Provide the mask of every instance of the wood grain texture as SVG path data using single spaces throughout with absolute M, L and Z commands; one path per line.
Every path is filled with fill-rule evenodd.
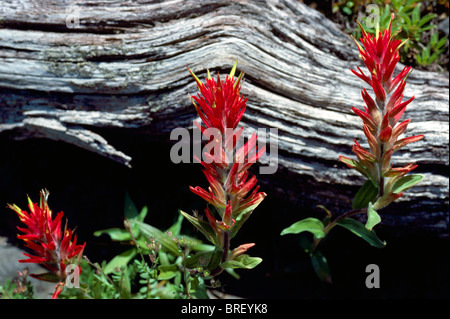
M 289 197 L 308 196 L 313 200 L 345 209 L 363 180 L 357 173 L 338 162 L 338 155 L 352 156 L 351 147 L 354 138 L 365 141 L 360 120 L 351 110 L 352 105 L 362 108 L 361 81 L 350 72 L 350 68 L 362 65 L 353 41 L 322 15 L 297 1 L 82 1 L 56 0 L 49 1 L 22 0 L 0 2 L 0 134 L 7 134 L 16 139 L 42 137 L 73 144 L 127 165 L 133 160 L 130 156 L 112 146 L 94 129 L 103 128 L 134 130 L 168 139 L 171 130 L 176 127 L 191 127 L 196 114 L 187 96 L 196 92 L 195 84 L 187 71 L 187 65 L 203 79 L 208 68 L 212 73 L 228 73 L 235 60 L 239 61 L 238 68 L 246 73 L 242 93 L 248 97 L 248 108 L 242 122 L 249 132 L 258 128 L 277 128 L 279 141 L 279 174 L 272 179 L 263 175 L 268 190 L 279 191 Z M 386 223 L 429 230 L 441 236 L 448 236 L 449 160 L 449 73 L 436 73 L 414 70 L 408 79 L 404 97 L 416 96 L 403 117 L 412 119 L 406 135 L 425 134 L 425 139 L 409 145 L 393 157 L 393 162 L 400 165 L 415 161 L 426 178 L 403 197 L 401 211 L 386 215 Z M 283 185 L 286 175 L 292 179 L 296 189 L 287 190 Z

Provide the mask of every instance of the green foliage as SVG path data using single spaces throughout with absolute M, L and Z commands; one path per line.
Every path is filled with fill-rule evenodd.
M 251 269 L 255 267 L 262 262 L 262 259 L 258 257 L 251 257 L 248 255 L 244 254 L 237 257 L 233 260 L 227 261 L 221 264 L 220 266 L 225 269 L 228 268 L 233 268 Z
M 2 285 L 0 285 L 0 299 L 32 299 L 34 296 L 34 289 L 32 283 L 28 279 L 28 267 L 23 270 L 18 272 L 18 277 L 13 280 L 9 279 Z
M 315 272 L 319 279 L 324 282 L 331 283 L 332 281 L 331 274 L 327 259 L 325 257 L 319 250 L 316 250 L 312 252 L 311 251 L 310 256 L 312 265 Z
M 353 201 L 353 209 L 359 209 L 363 208 L 368 207 L 369 203 L 371 202 L 375 202 L 376 199 L 378 195 L 378 187 L 375 186 L 373 182 L 368 180 L 359 190 L 356 194 Z
M 448 41 L 448 37 L 439 38 L 438 32 L 434 32 L 431 36 L 430 40 L 425 47 L 422 43 L 418 43 L 421 46 L 422 52 L 416 55 L 415 59 L 417 64 L 421 66 L 427 66 L 435 62 L 441 54 L 445 51 L 445 47 Z
M 373 207 L 371 202 L 369 202 L 367 212 L 367 221 L 365 225 L 366 228 L 370 231 L 372 230 L 374 226 L 381 222 L 381 218 L 378 214 Z
M 376 234 L 374 230 L 369 230 L 366 226 L 359 222 L 353 219 L 349 218 L 343 218 L 337 222 L 337 226 L 338 225 L 350 231 L 359 237 L 363 239 L 372 246 L 378 248 L 383 248 L 386 246 L 386 242 L 381 240 Z
M 292 234 L 298 234 L 305 231 L 309 232 L 313 234 L 315 239 L 321 238 L 325 237 L 324 227 L 323 223 L 319 220 L 315 218 L 307 218 L 302 220 L 301 220 L 284 229 L 281 233 L 281 235 Z
M 180 234 L 184 218 L 181 212 L 173 225 L 168 230 L 163 231 L 144 222 L 148 212 L 147 206 L 139 212 L 127 193 L 125 198 L 124 213 L 124 228 L 113 228 L 96 231 L 94 236 L 108 235 L 112 241 L 120 242 L 126 249 L 108 261 L 92 262 L 86 257 L 80 262 L 81 272 L 78 287 L 65 287 L 59 298 L 72 299 L 163 299 L 208 298 L 206 281 L 209 273 L 208 267 L 218 267 L 221 262 L 220 258 L 221 254 L 214 246 L 205 244 L 198 239 Z M 33 288 L 26 279 L 26 275 L 13 282 L 7 282 L 4 286 L 0 286 L 0 298 L 29 299 L 33 298 Z M 258 259 L 243 255 L 236 261 L 242 263 L 239 268 L 251 269 L 258 263 Z M 226 270 L 234 276 L 238 276 L 232 270 L 236 265 L 229 264 Z
M 373 208 L 371 203 L 368 198 L 373 199 L 377 197 L 378 191 L 377 194 L 373 194 L 373 183 L 369 180 L 360 190 L 355 198 L 354 205 L 355 207 L 355 201 L 358 208 L 343 215 L 339 216 L 333 220 L 332 215 L 324 206 L 318 206 L 328 214 L 322 221 L 316 218 L 309 217 L 299 221 L 282 230 L 281 235 L 292 234 L 298 234 L 306 232 L 312 234 L 312 240 L 301 236 L 301 245 L 305 251 L 310 257 L 312 266 L 317 276 L 324 282 L 332 283 L 330 267 L 327 260 L 320 250 L 320 245 L 327 237 L 331 229 L 338 225 L 350 231 L 367 242 L 372 246 L 378 248 L 383 248 L 387 244 L 379 238 L 373 229 L 374 226 L 381 222 L 381 218 Z M 359 213 L 367 212 L 367 221 L 365 225 L 358 221 L 349 217 L 344 217 Z M 363 207 L 358 207 L 366 202 L 369 202 Z
M 423 175 L 419 174 L 411 174 L 402 177 L 394 183 L 393 187 L 392 188 L 392 192 L 396 194 L 404 191 L 412 187 L 416 184 L 420 182 L 424 177 Z
M 348 24 L 353 26 L 351 32 L 355 39 L 361 39 L 361 32 L 358 26 L 353 22 L 358 19 L 366 32 L 373 34 L 377 31 L 374 19 L 377 15 L 380 32 L 389 26 L 392 12 L 395 16 L 391 26 L 392 34 L 397 33 L 396 38 L 405 42 L 400 51 L 401 59 L 401 63 L 415 64 L 415 66 L 426 67 L 433 65 L 440 66 L 440 57 L 444 53 L 448 40 L 447 35 L 440 38 L 436 29 L 437 15 L 431 11 L 424 1 L 420 0 L 377 0 L 373 1 L 361 0 L 355 0 L 351 1 L 337 1 L 332 4 L 332 12 L 335 14 L 341 13 L 346 19 Z M 376 5 L 377 9 L 374 11 L 369 10 L 369 5 Z

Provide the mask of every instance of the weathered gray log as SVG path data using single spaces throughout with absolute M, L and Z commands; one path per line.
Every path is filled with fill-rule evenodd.
M 254 128 L 277 128 L 279 136 L 279 170 L 288 172 L 298 183 L 298 188 L 290 192 L 281 186 L 288 196 L 310 193 L 320 202 L 346 207 L 363 178 L 337 161 L 339 155 L 350 155 L 353 138 L 364 140 L 360 120 L 351 111 L 352 106 L 362 107 L 361 81 L 348 70 L 361 65 L 355 46 L 351 39 L 322 15 L 297 1 L 116 1 L 22 0 L 0 2 L 0 131 L 18 139 L 41 137 L 64 141 L 100 154 L 129 166 L 132 158 L 110 145 L 108 141 L 93 131 L 99 127 L 130 129 L 145 128 L 145 133 L 166 136 L 174 127 L 191 127 L 196 114 L 186 94 L 196 92 L 195 84 L 187 71 L 187 66 L 204 78 L 207 69 L 227 73 L 235 60 L 239 60 L 238 68 L 247 74 L 242 93 L 249 97 L 248 108 L 243 120 L 244 127 Z M 386 216 L 393 224 L 428 229 L 440 236 L 448 236 L 449 160 L 448 156 L 449 140 L 449 75 L 415 70 L 409 77 L 404 97 L 416 96 L 403 117 L 412 119 L 407 135 L 425 134 L 424 139 L 411 145 L 392 159 L 398 165 L 417 162 L 426 178 L 401 199 L 409 205 L 408 211 Z M 279 186 L 266 177 L 274 190 Z

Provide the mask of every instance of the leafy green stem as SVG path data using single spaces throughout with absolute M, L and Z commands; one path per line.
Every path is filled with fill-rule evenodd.
M 355 215 L 365 213 L 367 213 L 367 208 L 363 208 L 359 209 L 355 209 L 347 212 L 340 215 L 335 219 L 326 225 L 323 230 L 325 234 L 325 236 L 321 238 L 316 238 L 313 243 L 312 248 L 311 246 L 310 252 L 314 252 L 320 243 L 326 236 L 333 227 L 337 225 L 338 222 L 345 218 Z

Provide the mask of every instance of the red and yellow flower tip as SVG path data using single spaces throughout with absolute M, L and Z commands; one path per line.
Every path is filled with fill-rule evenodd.
M 222 81 L 219 74 L 217 76 L 217 81 L 213 79 L 208 70 L 208 76 L 205 83 L 202 83 L 196 75 L 188 68 L 195 80 L 199 91 L 197 96 L 191 96 L 191 100 L 198 114 L 207 128 L 218 128 L 223 135 L 227 127 L 235 130 L 246 109 L 247 98 L 244 98 L 240 93 L 241 86 L 244 73 L 242 71 L 236 79 L 234 76 L 237 65 L 237 60 L 228 76 L 227 74 L 225 81 Z
M 405 174 L 415 168 L 415 165 L 408 165 L 402 168 L 392 168 L 390 161 L 393 153 L 407 144 L 420 140 L 425 136 L 420 135 L 398 139 L 404 133 L 410 120 L 399 121 L 407 106 L 414 100 L 414 96 L 403 102 L 403 94 L 406 84 L 406 80 L 412 69 L 407 65 L 394 77 L 395 68 L 400 59 L 399 49 L 405 43 L 395 39 L 395 34 L 391 35 L 391 26 L 394 15 L 392 15 L 388 28 L 381 33 L 378 27 L 375 35 L 368 34 L 358 21 L 362 34 L 361 45 L 355 40 L 359 50 L 359 54 L 369 72 L 368 76 L 358 67 L 358 71 L 350 70 L 356 75 L 371 86 L 375 96 L 373 99 L 365 88 L 361 92 L 365 105 L 363 111 L 353 106 L 352 111 L 361 118 L 363 123 L 363 129 L 370 149 L 363 148 L 356 140 L 352 149 L 357 157 L 357 161 L 344 156 L 338 158 L 348 166 L 355 169 L 374 183 L 378 187 L 381 197 L 379 202 L 388 203 L 402 195 L 396 194 L 390 194 L 389 190 L 392 183 L 386 180 L 395 175 L 400 171 Z
M 37 279 L 55 282 L 58 282 L 52 298 L 57 298 L 64 288 L 64 282 L 67 276 L 66 271 L 66 267 L 70 264 L 74 264 L 78 265 L 82 256 L 85 247 L 85 243 L 81 245 L 77 244 L 77 237 L 71 229 L 67 228 L 67 221 L 64 230 L 61 229 L 61 221 L 63 216 L 63 212 L 58 213 L 53 220 L 52 211 L 48 205 L 48 200 L 49 192 L 43 189 L 40 193 L 40 200 L 39 204 L 33 203 L 28 196 L 28 206 L 30 213 L 21 209 L 16 205 L 7 204 L 9 208 L 16 212 L 20 220 L 27 227 L 17 227 L 23 234 L 16 236 L 25 242 L 25 246 L 35 253 L 34 254 L 22 253 L 29 258 L 24 260 L 18 260 L 22 263 L 35 263 L 40 264 L 49 270 L 51 273 L 41 274 L 32 274 L 31 276 Z

